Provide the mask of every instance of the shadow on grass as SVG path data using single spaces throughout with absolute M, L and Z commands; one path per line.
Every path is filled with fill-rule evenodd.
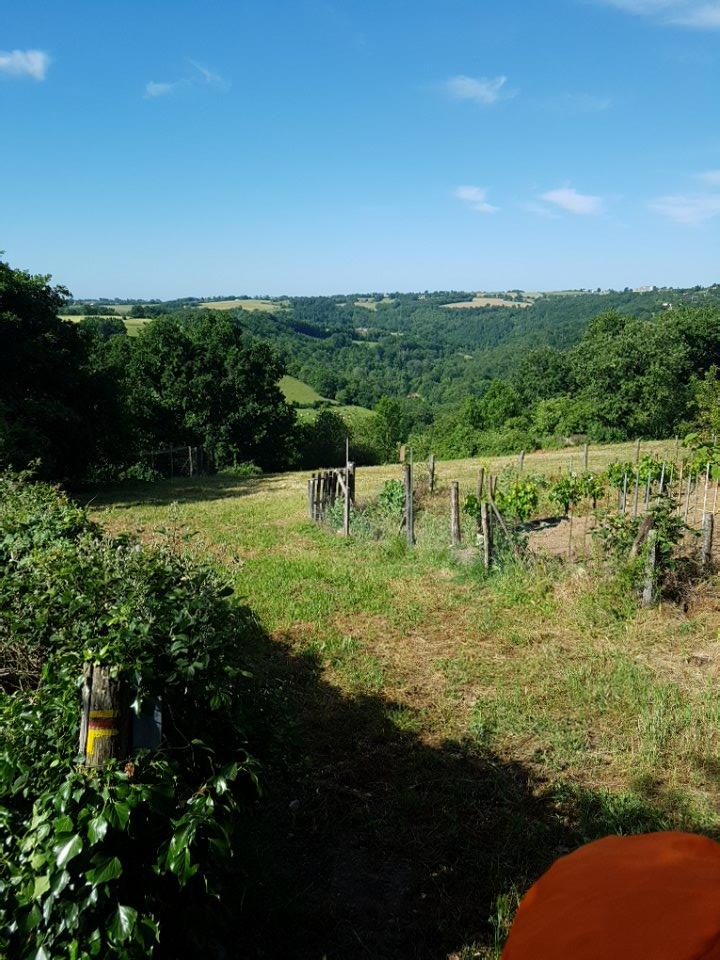
M 265 474 L 257 477 L 239 478 L 224 474 L 218 474 L 213 476 L 183 477 L 147 483 L 130 482 L 119 484 L 100 485 L 74 491 L 74 497 L 82 506 L 103 507 L 135 507 L 141 505 L 165 505 L 173 502 L 192 503 L 247 496 L 256 493 L 260 488 L 267 491 L 280 484 L 287 485 L 287 474 Z
M 522 890 L 558 857 L 586 840 L 614 832 L 630 833 L 684 826 L 668 807 L 637 795 L 611 796 L 573 789 L 553 793 L 522 766 L 469 742 L 429 742 L 413 730 L 398 729 L 392 704 L 378 695 L 349 698 L 325 681 L 315 657 L 297 655 L 283 644 L 258 636 L 250 657 L 257 689 L 251 742 L 263 765 L 264 794 L 245 826 L 244 845 L 236 854 L 250 882 L 236 903 L 225 897 L 221 905 L 238 934 L 224 944 L 224 957 L 312 959 L 477 957 L 479 946 L 492 943 L 491 915 L 497 897 L 515 887 Z

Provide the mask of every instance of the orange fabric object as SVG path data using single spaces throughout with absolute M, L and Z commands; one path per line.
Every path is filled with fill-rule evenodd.
M 626 837 L 609 837 L 586 845 L 558 861 L 533 885 L 521 902 L 502 956 L 503 960 L 720 960 L 720 844 L 700 836 L 670 832 Z

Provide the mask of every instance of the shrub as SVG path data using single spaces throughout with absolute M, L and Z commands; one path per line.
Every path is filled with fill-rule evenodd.
M 246 751 L 242 707 L 247 691 L 242 642 L 256 628 L 250 613 L 232 603 L 230 585 L 213 570 L 166 548 L 145 548 L 129 538 L 104 538 L 83 512 L 50 486 L 29 484 L 26 477 L 0 476 L 0 817 L 0 956 L 41 958 L 147 957 L 157 949 L 175 956 L 207 947 L 213 921 L 212 900 L 227 886 L 234 831 L 243 805 L 255 790 L 255 765 Z M 163 738 L 161 749 L 94 772 L 76 765 L 80 678 L 84 664 L 101 663 L 129 678 L 135 690 L 135 711 L 146 701 L 162 698 Z
M 539 502 L 539 491 L 537 485 L 530 481 L 517 478 L 507 488 L 498 490 L 495 497 L 496 504 L 501 514 L 521 523 L 526 522 L 536 512 Z
M 390 480 L 385 482 L 378 497 L 378 504 L 381 510 L 385 513 L 392 516 L 401 516 L 404 509 L 405 501 L 405 493 L 403 483 L 396 480 Z

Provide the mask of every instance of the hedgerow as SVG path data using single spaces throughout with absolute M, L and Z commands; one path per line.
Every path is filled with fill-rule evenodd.
M 236 853 L 236 830 L 257 790 L 255 763 L 247 751 L 243 705 L 249 694 L 243 643 L 257 629 L 250 613 L 232 600 L 230 585 L 216 571 L 168 548 L 142 546 L 133 539 L 104 537 L 82 511 L 51 486 L 30 483 L 26 476 L 0 476 L 0 956 L 11 958 L 143 957 L 212 954 L 213 901 L 243 874 Z M 163 737 L 160 747 L 94 772 L 78 764 L 79 691 L 84 664 L 99 663 L 126 677 L 135 693 L 134 710 L 148 700 L 162 702 Z

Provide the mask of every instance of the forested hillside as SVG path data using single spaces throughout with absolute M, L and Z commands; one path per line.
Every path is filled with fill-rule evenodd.
M 0 330 L 4 344 L 0 390 L 0 461 L 19 470 L 38 460 L 43 477 L 68 481 L 154 477 L 158 464 L 155 453 L 174 447 L 198 447 L 211 469 L 259 467 L 263 470 L 334 465 L 342 461 L 349 434 L 352 459 L 361 464 L 396 460 L 399 444 L 410 443 L 418 455 L 465 457 L 565 445 L 574 437 L 603 442 L 639 437 L 662 438 L 699 429 L 716 432 L 718 389 L 715 369 L 720 363 L 720 288 L 526 295 L 516 290 L 504 296 L 516 305 L 465 307 L 474 295 L 462 292 L 241 300 L 125 304 L 72 302 L 64 289 L 0 263 Z
M 249 309 L 236 309 L 227 312 L 245 331 L 274 342 L 290 373 L 314 387 L 321 395 L 344 403 L 373 407 L 382 395 L 399 396 L 415 393 L 433 405 L 482 394 L 491 379 L 512 373 L 528 350 L 545 345 L 565 350 L 578 342 L 590 318 L 612 311 L 644 320 L 674 307 L 720 304 L 720 287 L 702 289 L 550 294 L 534 297 L 531 306 L 448 309 L 447 304 L 470 300 L 474 294 L 462 292 L 374 295 L 356 294 L 340 297 L 278 298 L 274 313 Z M 150 317 L 204 308 L 203 302 L 184 300 L 133 308 L 133 315 Z

